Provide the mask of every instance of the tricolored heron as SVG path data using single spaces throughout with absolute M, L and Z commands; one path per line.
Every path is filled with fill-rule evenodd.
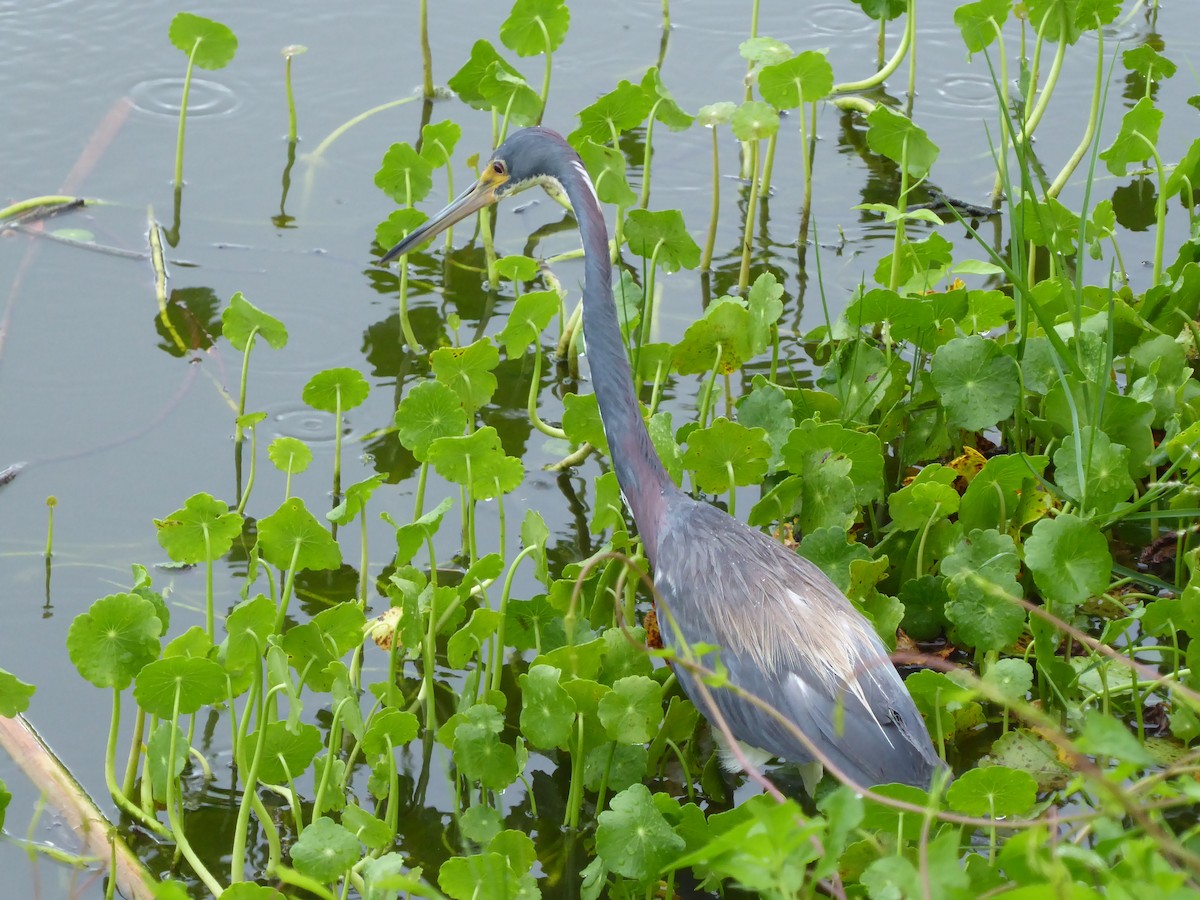
M 381 258 L 384 262 L 401 255 L 470 214 L 532 185 L 542 185 L 568 197 L 577 220 L 585 257 L 583 316 L 587 356 L 614 469 L 653 568 L 655 589 L 687 645 L 716 644 L 731 683 L 766 702 L 792 722 L 847 776 L 862 786 L 896 781 L 927 788 L 940 765 L 921 717 L 873 627 L 816 565 L 707 503 L 695 500 L 675 485 L 655 452 L 641 415 L 613 299 L 608 234 L 599 201 L 580 157 L 558 133 L 536 126 L 515 132 L 493 153 L 477 182 Z M 733 734 L 760 761 L 770 756 L 805 765 L 814 761 L 814 754 L 777 719 L 733 690 L 703 689 L 688 668 L 678 664 L 674 669 L 687 696 L 712 719 L 706 692 Z M 661 631 L 668 646 L 679 646 L 674 630 L 666 621 Z M 722 756 L 727 769 L 741 767 L 731 749 L 725 746 Z

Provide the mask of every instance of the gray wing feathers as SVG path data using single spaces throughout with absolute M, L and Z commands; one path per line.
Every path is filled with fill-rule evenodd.
M 712 507 L 685 497 L 667 515 L 654 563 L 661 602 L 669 606 L 670 616 L 660 615 L 661 632 L 668 647 L 678 645 L 668 618 L 673 616 L 685 641 L 718 645 L 731 682 L 774 706 L 826 754 L 845 774 L 864 785 L 897 781 L 927 787 L 940 764 L 917 710 L 872 627 L 818 568 L 768 537 L 745 526 Z M 781 722 L 729 689 L 708 689 L 736 739 L 792 762 L 810 762 L 814 756 Z M 677 664 L 675 670 L 688 696 L 706 716 L 706 704 L 693 677 Z

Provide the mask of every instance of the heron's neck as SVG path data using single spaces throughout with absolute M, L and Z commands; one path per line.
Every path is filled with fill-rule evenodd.
M 583 317 L 589 367 L 617 478 L 645 545 L 651 563 L 656 555 L 659 527 L 665 508 L 666 495 L 678 489 L 666 472 L 653 446 L 643 420 L 634 388 L 626 349 L 621 335 L 613 296 L 607 231 L 602 211 L 581 162 L 571 161 L 558 178 L 572 204 L 585 250 L 585 275 Z

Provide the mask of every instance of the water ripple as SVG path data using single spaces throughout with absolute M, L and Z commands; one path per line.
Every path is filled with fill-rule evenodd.
M 144 113 L 176 119 L 179 115 L 184 79 L 179 77 L 165 77 L 142 81 L 132 87 L 129 93 L 137 109 Z M 237 110 L 242 102 L 232 89 L 222 84 L 204 79 L 192 78 L 188 109 L 189 118 L 227 116 Z

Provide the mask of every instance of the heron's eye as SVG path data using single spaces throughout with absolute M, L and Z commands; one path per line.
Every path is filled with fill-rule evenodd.
M 502 161 L 497 160 L 492 163 L 492 168 L 493 172 L 497 175 L 503 176 L 505 173 L 505 167 Z

